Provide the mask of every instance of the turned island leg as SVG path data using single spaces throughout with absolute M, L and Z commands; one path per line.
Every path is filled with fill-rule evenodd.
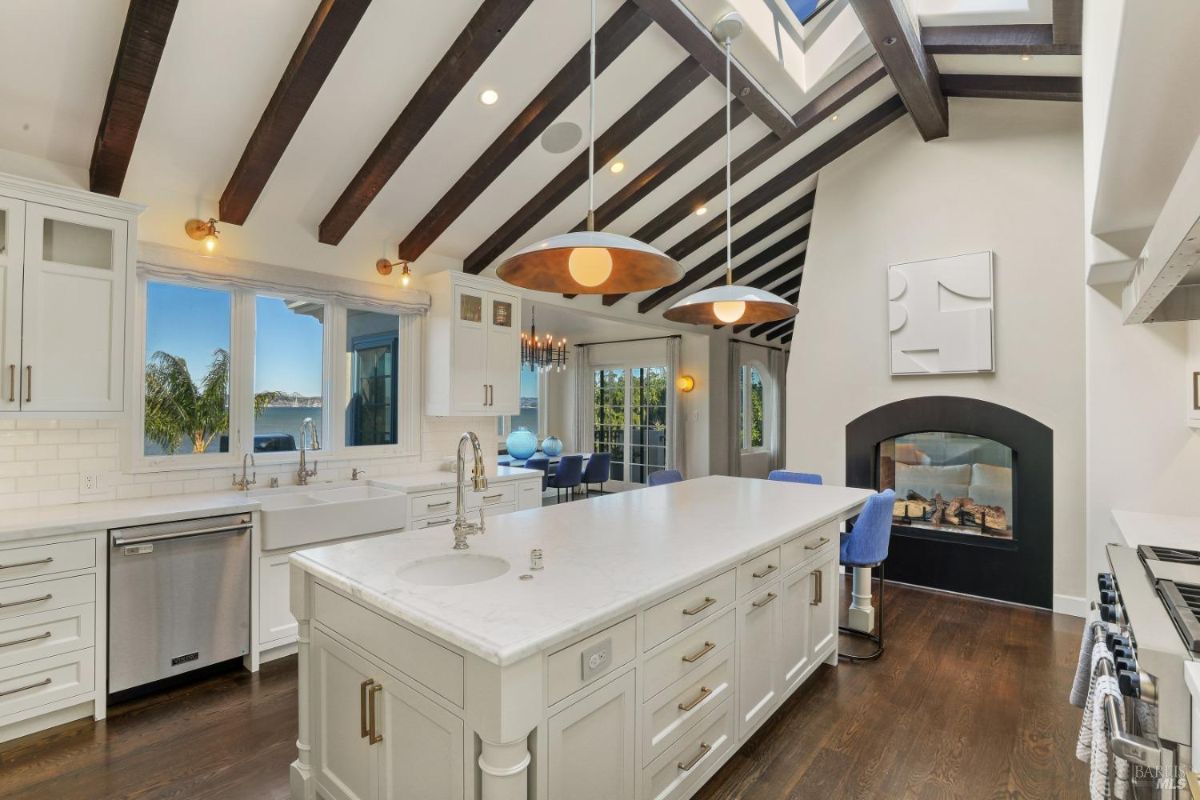
M 290 771 L 290 787 L 292 800 L 313 800 L 315 796 L 315 783 L 312 777 L 310 720 L 311 716 L 310 680 L 311 624 L 308 599 L 310 586 L 306 574 L 294 567 L 290 569 L 290 603 L 292 612 L 298 623 L 298 718 L 297 759 L 292 763 Z
M 481 753 L 477 762 L 481 771 L 482 800 L 528 800 L 528 770 L 531 760 L 526 738 L 512 742 L 497 744 L 481 738 Z
M 872 631 L 874 626 L 874 609 L 872 603 L 871 567 L 855 567 L 852 573 L 852 601 L 849 607 L 847 625 L 852 629 L 866 633 Z

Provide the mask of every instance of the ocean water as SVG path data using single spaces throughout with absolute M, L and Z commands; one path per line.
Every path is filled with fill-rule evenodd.
M 254 430 L 256 436 L 271 435 L 292 435 L 297 451 L 301 440 L 300 430 L 304 419 L 311 417 L 320 432 L 325 409 L 318 407 L 268 407 L 255 419 Z M 153 442 L 145 441 L 144 454 L 148 456 L 162 455 L 165 451 Z M 215 437 L 205 452 L 219 452 L 228 448 L 222 441 L 222 437 Z M 190 444 L 185 441 L 178 454 L 192 453 Z

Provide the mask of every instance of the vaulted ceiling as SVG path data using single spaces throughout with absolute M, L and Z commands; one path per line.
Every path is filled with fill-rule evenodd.
M 374 259 L 384 255 L 414 260 L 416 273 L 451 267 L 487 273 L 509 252 L 544 235 L 580 227 L 587 207 L 586 137 L 558 154 L 544 148 L 541 134 L 559 122 L 587 127 L 587 1 L 583 0 L 440 0 L 436 3 L 352 0 L 13 0 L 4 5 L 0 42 L 0 167 L 79 184 L 148 204 L 141 238 L 188 247 L 181 225 L 188 216 L 220 217 L 226 249 L 244 258 L 372 279 Z M 734 49 L 734 266 L 737 279 L 795 298 L 800 287 L 820 168 L 906 114 L 926 139 L 953 131 L 946 96 L 1079 100 L 1079 0 L 976 3 L 927 0 L 832 0 L 803 25 L 777 0 L 598 0 L 597 225 L 654 243 L 682 262 L 688 274 L 676 287 L 629 296 L 576 297 L 577 307 L 656 324 L 673 298 L 719 280 L 723 266 L 723 59 L 706 27 L 731 4 L 742 9 L 759 35 L 739 38 Z M 734 326 L 733 333 L 771 342 L 790 341 L 791 325 Z M 485 88 L 500 94 L 494 106 L 478 101 Z

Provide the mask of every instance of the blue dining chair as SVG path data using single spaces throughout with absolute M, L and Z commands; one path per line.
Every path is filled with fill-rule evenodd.
M 544 456 L 533 456 L 525 461 L 525 468 L 533 470 L 541 470 L 543 474 L 541 487 L 543 492 L 546 490 L 549 471 L 549 459 Z
M 593 453 L 589 459 L 583 473 L 582 480 L 585 496 L 590 494 L 590 484 L 600 484 L 600 494 L 604 494 L 604 483 L 611 478 L 611 453 L 604 453 Z
M 884 563 L 888 555 L 895 495 L 894 490 L 888 489 L 869 497 L 862 511 L 855 520 L 849 533 L 841 535 L 839 561 L 846 568 L 878 568 L 880 583 L 879 602 L 874 633 L 838 626 L 841 633 L 868 638 L 878 646 L 874 651 L 866 655 L 855 655 L 839 652 L 839 657 L 854 662 L 868 661 L 879 658 L 884 648 L 883 634 L 884 628 L 884 592 L 885 582 Z
M 556 489 L 556 502 L 561 502 L 561 494 L 565 489 L 569 492 L 568 499 L 573 499 L 575 490 L 581 485 L 582 471 L 582 455 L 576 454 L 561 457 L 555 473 L 548 478 L 547 487 Z
M 657 486 L 684 481 L 682 474 L 677 470 L 660 470 L 649 475 L 648 482 L 648 486 Z
M 795 472 L 783 470 L 772 470 L 769 474 L 767 479 L 773 481 L 790 482 L 806 484 L 821 485 L 824 483 L 821 475 L 815 473 Z

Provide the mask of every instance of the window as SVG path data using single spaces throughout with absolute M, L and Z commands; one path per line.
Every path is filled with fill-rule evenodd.
M 661 366 L 636 366 L 598 369 L 594 371 L 594 451 L 612 453 L 611 480 L 643 485 L 652 473 L 665 469 L 667 464 L 667 413 L 668 391 L 673 389 L 667 385 L 667 369 Z
M 303 441 L 304 447 L 320 450 L 320 435 L 324 430 L 324 339 L 325 305 L 317 302 L 260 295 L 255 298 L 255 353 L 253 449 L 255 453 L 293 451 L 298 450 L 303 436 L 302 428 L 306 420 L 312 419 L 319 436 Z
M 538 371 L 522 368 L 520 372 L 519 385 L 519 415 L 497 418 L 497 433 L 501 440 L 500 445 L 501 452 L 507 452 L 503 439 L 512 431 L 524 428 L 530 431 L 540 439 L 542 435 L 539 412 L 543 390 L 543 374 Z
M 741 433 L 741 450 L 762 449 L 765 445 L 764 390 L 762 375 L 756 366 L 746 364 L 741 367 L 738 418 L 738 422 Z
M 350 391 L 345 420 L 345 446 L 389 445 L 397 443 L 398 438 L 399 319 L 398 315 L 351 309 L 347 311 L 346 332 L 346 356 Z
M 624 480 L 626 416 L 625 411 L 625 370 L 619 368 L 594 370 L 594 452 L 611 452 L 611 480 Z

